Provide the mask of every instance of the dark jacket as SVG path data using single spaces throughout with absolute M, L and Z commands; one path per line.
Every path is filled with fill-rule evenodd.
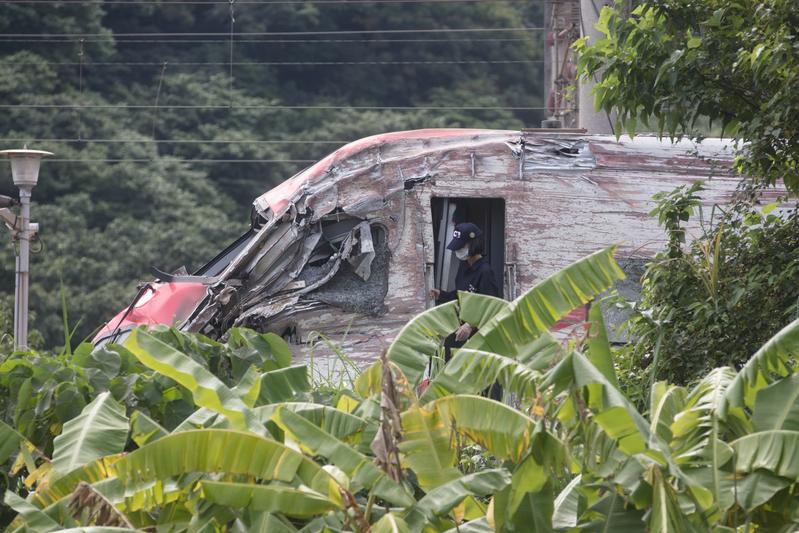
M 441 291 L 436 303 L 441 304 L 457 299 L 457 291 L 464 291 L 493 296 L 500 297 L 500 293 L 495 280 L 488 258 L 482 257 L 470 266 L 467 261 L 461 261 L 455 279 L 455 290 L 451 291 Z

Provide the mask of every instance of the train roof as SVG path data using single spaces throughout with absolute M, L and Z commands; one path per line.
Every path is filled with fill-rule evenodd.
M 596 168 L 612 168 L 620 170 L 683 174 L 687 173 L 705 175 L 730 173 L 735 152 L 732 141 L 710 138 L 699 143 L 685 139 L 674 142 L 651 135 L 639 135 L 634 138 L 605 135 L 591 135 L 572 130 L 423 129 L 380 134 L 349 143 L 254 200 L 255 210 L 268 217 L 281 215 L 306 193 L 314 193 L 385 163 L 431 157 L 437 154 L 478 154 L 482 156 L 513 157 L 520 161 L 520 172 L 552 172 L 589 171 Z M 410 176 L 397 176 L 396 180 L 410 179 Z

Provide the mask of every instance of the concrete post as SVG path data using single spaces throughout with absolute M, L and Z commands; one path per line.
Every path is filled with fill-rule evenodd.
M 15 349 L 25 351 L 28 347 L 28 309 L 29 275 L 30 231 L 30 202 L 32 187 L 21 187 L 20 192 L 20 202 L 21 230 L 19 236 L 19 250 L 16 260 L 16 288 L 14 329 Z
M 591 94 L 594 84 L 594 80 L 580 80 L 579 85 L 579 126 L 586 129 L 589 134 L 614 134 L 613 126 L 615 122 L 615 116 L 609 116 L 603 111 L 595 111 L 593 98 Z M 583 36 L 589 37 L 589 44 L 594 43 L 605 36 L 594 27 L 598 21 L 601 8 L 613 4 L 608 0 L 581 0 L 581 32 Z

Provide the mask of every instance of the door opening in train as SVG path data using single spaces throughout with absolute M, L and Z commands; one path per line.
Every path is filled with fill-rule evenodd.
M 431 202 L 434 238 L 435 242 L 435 286 L 445 290 L 453 290 L 455 277 L 458 267 L 458 260 L 446 247 L 452 236 L 455 225 L 464 222 L 471 222 L 478 225 L 482 230 L 486 248 L 486 253 L 495 276 L 497 287 L 503 287 L 502 273 L 504 269 L 505 235 L 505 201 L 500 198 L 432 198 Z

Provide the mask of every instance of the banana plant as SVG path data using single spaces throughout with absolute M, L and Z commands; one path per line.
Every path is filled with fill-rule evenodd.
M 18 514 L 11 531 L 109 530 L 100 518 L 113 515 L 119 523 L 178 531 L 293 531 L 420 532 L 734 531 L 740 527 L 787 531 L 799 527 L 799 463 L 795 451 L 799 445 L 799 375 L 794 370 L 799 347 L 799 321 L 792 323 L 759 350 L 743 369 L 717 368 L 688 388 L 657 382 L 651 389 L 648 411 L 640 413 L 621 391 L 598 305 L 589 312 L 588 334 L 564 344 L 545 331 L 560 317 L 599 294 L 621 276 L 608 249 L 595 254 L 548 278 L 512 303 L 475 294 L 460 294 L 459 301 L 424 312 L 401 331 L 383 361 L 364 371 L 351 388 L 326 401 L 309 402 L 307 368 L 290 364 L 279 341 L 242 330 L 235 333 L 242 360 L 261 364 L 238 368 L 236 386 L 228 385 L 180 347 L 146 331 L 136 331 L 124 350 L 148 368 L 179 383 L 192 397 L 198 410 L 171 431 L 140 410 L 126 410 L 107 394 L 99 396 L 65 427 L 56 444 L 52 462 L 30 452 L 13 428 L 0 427 L 0 450 L 11 455 L 19 448 L 18 471 L 28 470 L 29 497 L 9 492 L 4 499 Z M 478 333 L 440 370 L 421 397 L 414 393 L 431 357 L 440 355 L 440 343 L 462 320 L 478 326 Z M 507 390 L 504 404 L 478 395 L 494 381 Z M 396 447 L 400 469 L 385 464 L 386 444 Z M 462 460 L 477 450 L 486 464 L 474 469 Z M 80 493 L 96 512 L 81 510 Z

